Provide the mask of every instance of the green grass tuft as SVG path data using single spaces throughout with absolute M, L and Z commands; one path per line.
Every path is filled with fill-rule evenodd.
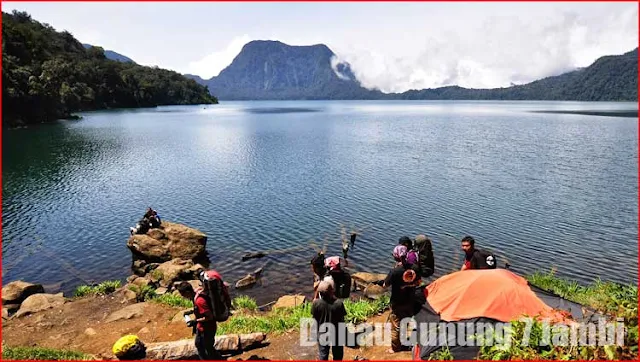
M 228 321 L 218 324 L 217 334 L 262 332 L 276 334 L 285 332 L 289 330 L 298 330 L 300 326 L 300 318 L 312 318 L 311 309 L 312 303 L 305 303 L 299 306 L 288 308 L 281 308 L 275 309 L 263 315 L 250 315 L 236 314 L 230 317 Z M 362 300 L 353 302 L 348 300 L 344 301 L 347 312 L 346 322 L 358 323 L 363 322 L 369 318 L 385 310 L 389 304 L 389 296 L 384 296 L 376 301 Z
M 105 295 L 113 292 L 122 285 L 118 279 L 113 281 L 106 281 L 94 286 L 81 285 L 75 290 L 74 295 L 76 297 L 82 297 L 90 295 Z
M 88 360 L 93 359 L 91 356 L 77 351 L 52 349 L 39 347 L 11 347 L 3 346 L 2 359 L 5 360 Z
M 251 311 L 255 311 L 258 307 L 257 303 L 254 299 L 247 296 L 242 295 L 237 297 L 233 299 L 232 304 L 232 306 L 236 309 L 243 309 Z
M 390 300 L 388 295 L 384 295 L 376 301 L 371 301 L 363 299 L 356 301 L 346 300 L 344 303 L 347 311 L 346 322 L 349 322 L 357 324 L 365 321 L 369 318 L 382 312 L 389 307 Z
M 151 302 L 168 305 L 174 307 L 178 307 L 186 309 L 189 308 L 193 308 L 193 302 L 180 296 L 176 296 L 172 294 L 162 294 L 164 295 L 157 296 L 152 299 L 151 298 Z

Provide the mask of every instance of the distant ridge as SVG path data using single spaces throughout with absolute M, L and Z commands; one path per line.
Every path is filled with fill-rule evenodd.
M 395 99 L 418 100 L 545 100 L 590 101 L 637 101 L 638 67 L 638 48 L 623 54 L 601 57 L 588 67 L 559 75 L 542 79 L 526 84 L 494 89 L 471 89 L 455 86 L 417 90 L 389 94 L 364 88 L 356 78 L 348 63 L 337 63 L 335 54 L 325 45 L 291 46 L 278 41 L 253 41 L 246 44 L 228 67 L 222 70 L 218 76 L 206 80 L 194 75 L 185 75 L 201 84 L 208 86 L 213 95 L 222 100 L 250 100 L 343 99 Z

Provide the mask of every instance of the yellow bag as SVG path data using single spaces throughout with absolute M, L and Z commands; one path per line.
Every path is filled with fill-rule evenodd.
M 125 355 L 131 348 L 140 343 L 139 338 L 135 335 L 127 335 L 120 338 L 113 346 L 112 350 L 115 355 L 119 358 Z

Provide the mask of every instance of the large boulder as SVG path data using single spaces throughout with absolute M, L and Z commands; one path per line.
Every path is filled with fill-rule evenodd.
M 33 313 L 53 308 L 59 307 L 65 303 L 65 298 L 63 297 L 63 293 L 54 294 L 50 294 L 38 293 L 30 296 L 23 301 L 20 308 L 16 314 L 16 317 L 19 317 Z
M 150 230 L 145 234 L 138 234 L 131 236 L 127 242 L 129 249 L 138 257 L 145 260 L 157 262 L 167 261 L 175 258 L 188 259 L 196 259 L 204 255 L 207 240 L 207 236 L 199 230 L 180 224 L 164 221 L 159 228 Z
M 31 295 L 39 293 L 44 293 L 44 287 L 40 284 L 34 284 L 22 281 L 15 281 L 8 284 L 2 288 L 2 305 L 13 304 L 19 304 L 26 299 Z
M 163 287 L 168 287 L 175 281 L 188 279 L 191 275 L 189 269 L 193 266 L 193 262 L 189 260 L 178 259 L 174 259 L 161 264 L 149 274 L 153 282 L 159 282 L 159 285 Z

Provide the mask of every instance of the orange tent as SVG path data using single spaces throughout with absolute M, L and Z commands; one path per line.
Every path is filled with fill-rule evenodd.
M 447 321 L 457 321 L 471 318 L 482 317 L 490 318 L 505 322 L 515 320 L 524 315 L 548 318 L 553 321 L 560 322 L 567 321 L 563 313 L 554 310 L 537 297 L 529 287 L 525 279 L 505 269 L 485 269 L 483 270 L 465 270 L 446 275 L 432 282 L 427 288 L 427 299 L 430 306 L 439 314 L 441 319 Z

